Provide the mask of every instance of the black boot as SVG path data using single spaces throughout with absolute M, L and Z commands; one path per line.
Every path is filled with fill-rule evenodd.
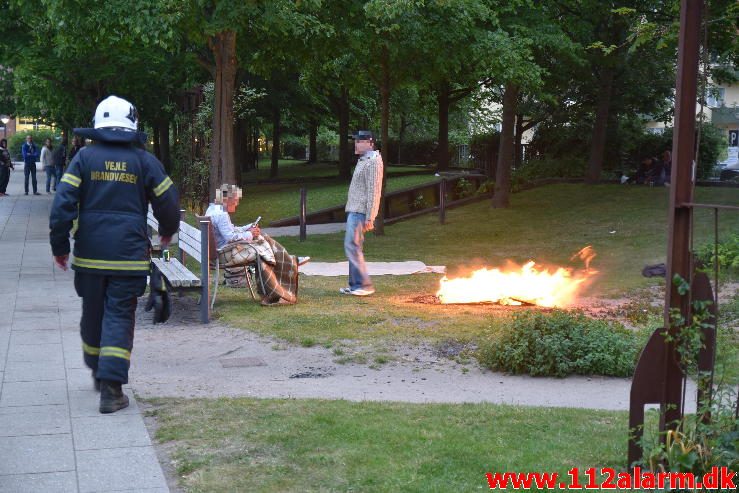
M 101 391 L 99 412 L 104 414 L 113 413 L 121 409 L 128 407 L 129 403 L 129 399 L 122 391 L 120 382 L 101 380 Z
M 97 378 L 96 379 L 95 372 L 93 369 L 92 374 L 93 383 L 95 391 L 100 392 L 101 390 L 101 380 Z

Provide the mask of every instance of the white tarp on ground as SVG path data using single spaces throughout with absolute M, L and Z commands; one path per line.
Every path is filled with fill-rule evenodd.
M 401 262 L 368 262 L 367 265 L 370 276 L 385 275 L 406 275 L 424 273 L 438 273 L 442 274 L 446 272 L 446 266 L 428 266 L 419 261 L 405 261 Z M 300 273 L 307 275 L 320 276 L 337 276 L 348 275 L 348 262 L 311 262 L 299 268 Z

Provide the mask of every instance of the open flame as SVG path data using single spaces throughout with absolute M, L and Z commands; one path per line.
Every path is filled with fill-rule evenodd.
M 590 263 L 596 255 L 591 246 L 586 246 L 573 256 L 572 260 L 579 259 L 584 262 L 586 268 L 578 270 L 561 267 L 550 269 L 537 266 L 533 260 L 521 266 L 509 261 L 509 267 L 504 270 L 497 268 L 485 268 L 474 271 L 469 276 L 454 279 L 442 278 L 437 296 L 442 303 L 474 303 L 487 302 L 511 305 L 532 304 L 547 307 L 562 307 L 574 304 L 579 291 L 587 280 L 598 271 L 590 270 Z

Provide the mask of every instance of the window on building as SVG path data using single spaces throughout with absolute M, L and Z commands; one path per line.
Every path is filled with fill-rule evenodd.
M 725 92 L 725 88 L 716 87 L 708 90 L 708 94 L 706 100 L 708 106 L 714 108 L 723 106 L 724 102 Z

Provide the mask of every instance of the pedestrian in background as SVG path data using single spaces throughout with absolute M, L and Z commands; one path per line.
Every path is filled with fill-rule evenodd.
M 54 181 L 54 189 L 56 189 L 56 171 L 53 160 L 53 146 L 50 138 L 47 138 L 41 151 L 40 160 L 46 175 L 46 190 L 47 194 L 51 194 L 51 189 L 52 177 Z
M 133 346 L 137 299 L 145 293 L 150 266 L 150 247 L 146 232 L 149 203 L 158 222 L 162 248 L 166 248 L 180 221 L 177 193 L 162 164 L 151 154 L 140 148 L 147 135 L 138 131 L 138 116 L 135 106 L 123 99 L 112 95 L 101 102 L 96 109 L 93 128 L 75 129 L 76 133 L 92 138 L 97 144 L 77 152 L 60 181 L 50 214 L 50 242 L 55 264 L 66 271 L 70 250 L 69 232 L 77 219 L 72 265 L 76 292 L 82 299 L 81 335 L 84 361 L 91 370 L 95 387 L 101 391 L 99 409 L 100 413 L 112 413 L 129 405 L 129 399 L 121 389 L 128 381 L 131 353 Z
M 36 162 L 39 157 L 38 149 L 33 142 L 33 136 L 28 135 L 25 142 L 22 147 L 22 156 L 24 163 L 24 183 L 25 195 L 29 195 L 29 174 L 31 178 L 34 195 L 40 195 L 37 191 Z
M 368 296 L 376 292 L 369 277 L 363 253 L 364 233 L 374 229 L 374 221 L 379 211 L 383 176 L 383 163 L 381 155 L 374 147 L 374 139 L 370 131 L 359 131 L 355 139 L 355 154 L 360 156 L 353 175 L 349 189 L 346 207 L 347 223 L 344 244 L 345 252 L 349 262 L 349 287 L 339 289 L 341 293 L 358 296 Z
M 73 136 L 72 146 L 69 155 L 69 162 L 71 163 L 76 154 L 84 147 L 81 143 L 81 139 L 77 136 Z
M 63 174 L 66 163 L 66 147 L 63 140 L 59 145 L 55 147 L 52 153 L 52 160 L 54 165 L 55 171 L 55 182 L 53 188 L 54 191 L 56 191 L 57 186 Z
M 0 196 L 5 196 L 7 195 L 6 191 L 10 176 L 10 172 L 13 167 L 11 158 L 7 146 L 7 140 L 3 138 L 0 141 Z

